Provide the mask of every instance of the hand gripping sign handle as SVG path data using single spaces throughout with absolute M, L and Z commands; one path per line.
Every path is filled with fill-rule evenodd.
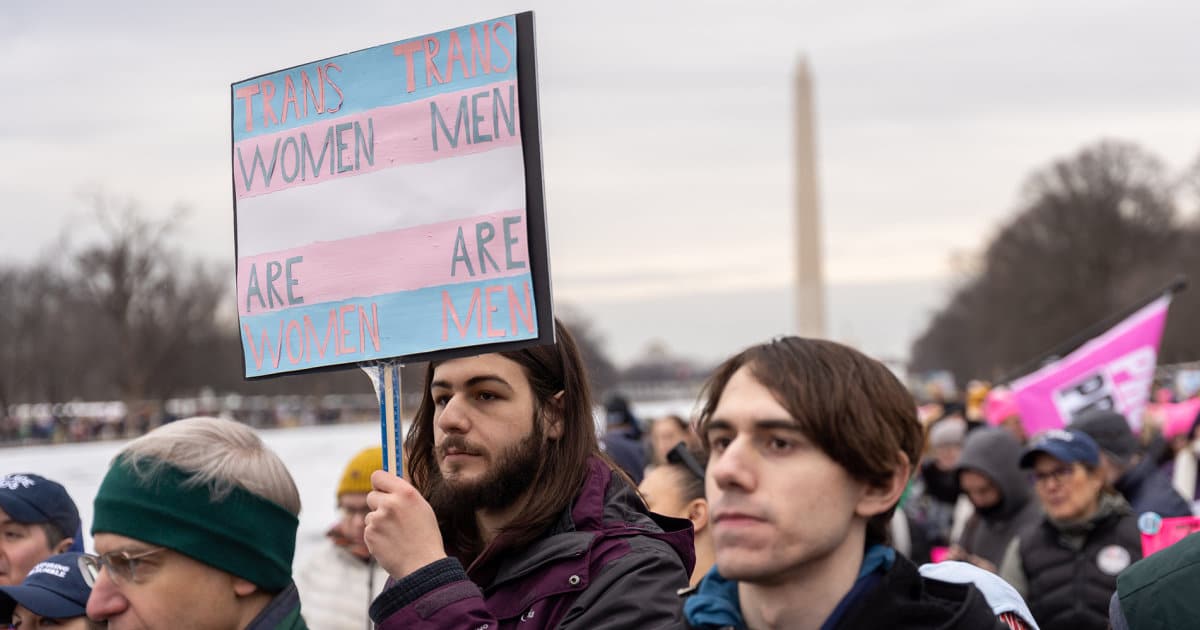
M 401 444 L 402 440 L 401 381 L 402 364 L 396 361 L 380 361 L 360 366 L 371 380 L 378 398 L 380 409 L 381 438 L 383 455 L 383 470 L 394 472 L 399 477 L 403 469 Z

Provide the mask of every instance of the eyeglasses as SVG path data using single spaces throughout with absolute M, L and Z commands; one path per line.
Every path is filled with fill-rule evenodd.
M 1071 478 L 1075 472 L 1075 468 L 1070 465 L 1062 465 L 1046 472 L 1033 472 L 1031 476 L 1035 485 L 1044 485 L 1052 480 L 1057 484 L 1061 485 Z
M 157 547 L 134 554 L 125 551 L 114 551 L 99 555 L 87 554 L 80 556 L 78 565 L 88 586 L 93 588 L 103 567 L 108 570 L 111 578 L 115 581 L 124 583 L 136 581 L 138 567 L 143 559 L 157 553 L 166 550 L 166 547 Z
M 682 464 L 694 475 L 703 480 L 705 477 L 705 468 L 696 459 L 688 449 L 686 442 L 681 441 L 673 447 L 667 454 L 666 458 L 668 463 L 675 464 Z

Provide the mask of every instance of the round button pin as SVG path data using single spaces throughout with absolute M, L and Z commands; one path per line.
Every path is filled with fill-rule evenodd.
M 1139 516 L 1137 523 L 1140 532 L 1147 535 L 1156 535 L 1161 531 L 1163 520 L 1160 515 L 1154 512 L 1145 512 Z

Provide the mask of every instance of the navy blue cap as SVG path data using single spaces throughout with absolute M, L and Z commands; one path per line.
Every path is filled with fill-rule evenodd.
M 1026 449 L 1022 455 L 1019 463 L 1021 468 L 1030 468 L 1038 454 L 1046 454 L 1066 463 L 1080 462 L 1092 466 L 1099 465 L 1099 448 L 1093 438 L 1084 432 L 1073 429 L 1060 430 L 1056 429 L 1043 433 L 1034 444 Z
M 58 526 L 65 537 L 75 537 L 77 543 L 82 543 L 77 534 L 81 531 L 81 521 L 76 505 L 62 485 L 35 474 L 27 473 L 16 473 L 0 477 L 0 507 L 12 520 L 25 524 L 53 523 Z
M 21 585 L 0 587 L 0 619 L 10 619 L 14 609 L 19 604 L 37 615 L 54 619 L 66 619 L 84 616 L 91 589 L 86 582 L 79 564 L 81 553 L 69 552 L 55 555 L 36 565 L 25 578 Z

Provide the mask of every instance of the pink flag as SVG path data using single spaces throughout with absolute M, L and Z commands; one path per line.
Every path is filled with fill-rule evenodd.
M 1180 435 L 1186 435 L 1200 412 L 1200 398 L 1194 398 L 1178 403 L 1165 403 L 1160 406 L 1160 412 L 1162 416 L 1162 429 L 1164 437 L 1168 440 Z
M 1089 341 L 1068 355 L 1043 367 L 1037 371 L 1012 382 L 1011 387 L 1027 432 L 1032 435 L 1054 428 L 1061 428 L 1086 412 L 1099 409 L 1111 409 L 1125 415 L 1136 432 L 1140 427 L 1142 413 L 1148 401 L 1155 370 L 1159 345 L 1171 297 L 1165 294 L 1099 336 Z

